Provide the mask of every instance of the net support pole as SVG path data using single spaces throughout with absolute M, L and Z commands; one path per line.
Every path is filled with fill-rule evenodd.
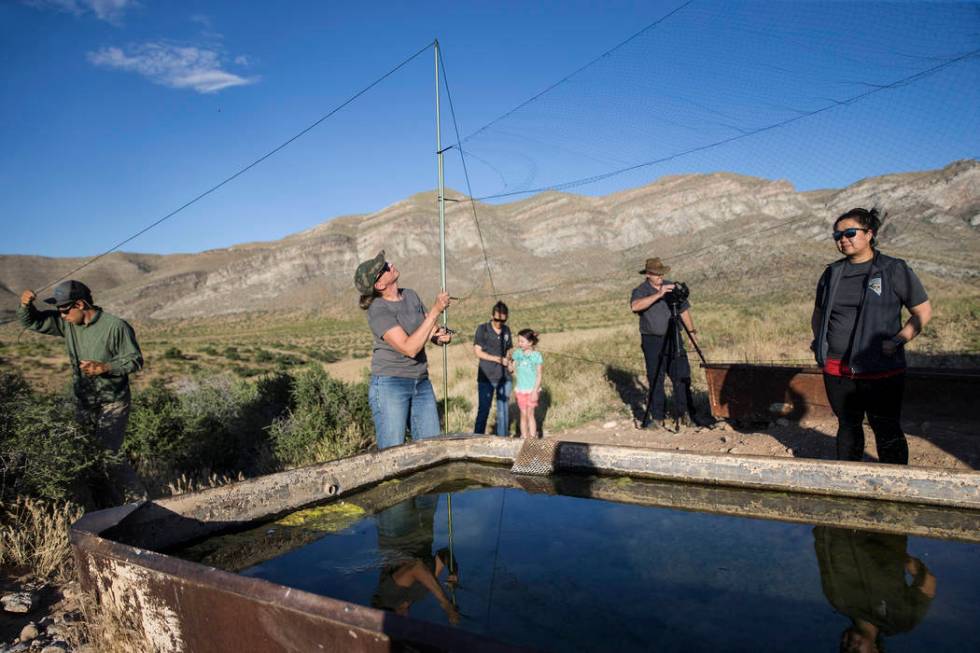
M 434 43 L 435 89 L 436 146 L 438 179 L 438 202 L 439 224 L 441 292 L 447 292 L 446 252 L 445 209 L 444 157 L 441 145 L 440 83 L 440 47 L 437 38 Z M 442 346 L 443 375 L 443 410 L 444 414 L 443 433 L 447 433 L 449 429 L 448 361 L 448 347 Z M 442 325 L 448 328 L 448 310 L 442 313 Z

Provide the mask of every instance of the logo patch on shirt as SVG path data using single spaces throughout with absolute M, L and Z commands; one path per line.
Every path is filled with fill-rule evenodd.
M 875 277 L 870 280 L 868 285 L 870 289 L 874 292 L 879 296 L 881 296 L 882 290 L 882 281 L 881 277 Z

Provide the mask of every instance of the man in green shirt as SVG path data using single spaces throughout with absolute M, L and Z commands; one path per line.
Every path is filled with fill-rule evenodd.
M 122 444 L 129 416 L 131 399 L 128 376 L 143 367 L 142 355 L 132 327 L 125 321 L 104 311 L 93 303 L 90 289 L 80 281 L 68 280 L 55 285 L 53 297 L 44 300 L 58 310 L 40 311 L 34 307 L 35 293 L 30 290 L 23 291 L 17 315 L 23 327 L 44 334 L 64 338 L 73 376 L 73 389 L 77 402 L 76 414 L 80 423 L 92 425 L 99 441 L 109 450 L 117 452 Z M 132 466 L 124 460 L 109 470 L 117 492 L 121 490 L 123 500 L 146 499 L 146 490 Z

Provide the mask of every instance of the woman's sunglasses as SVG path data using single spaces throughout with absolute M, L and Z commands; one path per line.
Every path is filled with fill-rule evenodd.
M 835 230 L 832 235 L 834 241 L 839 241 L 843 238 L 853 239 L 858 232 L 867 232 L 871 230 L 867 228 L 849 228 L 844 230 Z
M 391 269 L 390 264 L 386 261 L 381 269 L 376 276 L 375 283 L 380 279 L 382 275 L 383 275 Z

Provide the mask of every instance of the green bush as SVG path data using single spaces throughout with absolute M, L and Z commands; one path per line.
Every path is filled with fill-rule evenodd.
M 300 365 L 304 362 L 301 359 L 295 356 L 287 354 L 276 354 L 275 359 L 276 363 L 281 367 L 287 367 Z
M 255 362 L 260 363 L 266 363 L 271 362 L 275 359 L 274 355 L 270 352 L 266 350 L 262 349 L 258 349 L 255 354 L 254 358 Z
M 190 435 L 187 431 L 178 396 L 160 379 L 155 379 L 150 385 L 135 396 L 123 448 L 133 459 L 140 474 L 145 477 L 165 477 L 184 467 L 192 456 Z
M 232 346 L 226 346 L 222 353 L 225 358 L 236 361 L 243 360 L 243 358 L 236 347 Z
M 323 362 L 328 363 L 339 361 L 341 357 L 339 354 L 330 350 L 310 350 L 308 354 L 310 358 Z
M 180 360 L 184 360 L 184 355 L 180 349 L 174 346 L 171 346 L 164 351 L 163 356 L 165 359 Z
M 135 397 L 124 448 L 133 457 L 140 472 L 145 476 L 165 483 L 182 474 L 198 475 L 214 472 L 224 473 L 268 471 L 269 447 L 267 427 L 289 407 L 291 380 L 278 375 L 257 383 L 237 381 L 226 375 L 186 379 L 172 388 L 157 380 Z
M 67 396 L 37 394 L 31 391 L 25 380 L 17 374 L 1 373 L 0 378 L 0 502 L 5 502 L 16 496 L 31 496 L 57 500 L 73 498 L 82 481 L 101 470 L 114 457 L 94 442 L 91 429 L 76 422 L 74 412 L 74 400 Z
M 262 370 L 242 365 L 233 365 L 230 369 L 233 373 L 240 377 L 247 378 L 256 376 L 261 374 Z
M 184 379 L 170 386 L 157 379 L 143 389 L 135 392 L 122 454 L 109 454 L 92 436 L 91 429 L 76 423 L 72 397 L 34 393 L 20 375 L 0 374 L 0 500 L 27 495 L 59 500 L 79 497 L 73 493 L 119 455 L 127 455 L 148 485 L 160 489 L 182 475 L 205 476 L 214 473 L 231 475 L 264 473 L 286 465 L 297 465 L 350 455 L 366 448 L 373 440 L 373 425 L 367 399 L 367 384 L 348 384 L 328 377 L 318 365 L 292 374 L 281 371 L 254 381 L 239 380 L 228 374 Z
M 293 466 L 325 461 L 352 455 L 367 448 L 373 440 L 373 423 L 367 399 L 367 384 L 349 384 L 332 378 L 318 366 L 311 366 L 296 374 L 292 395 L 292 407 L 286 415 L 274 421 L 270 429 L 277 459 L 284 465 Z

